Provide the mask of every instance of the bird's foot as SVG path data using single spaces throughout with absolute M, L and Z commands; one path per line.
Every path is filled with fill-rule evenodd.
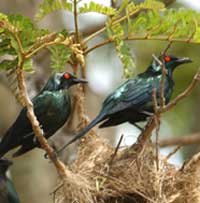
M 57 159 L 58 155 L 58 152 L 56 147 L 55 146 L 54 144 L 53 147 L 52 145 L 53 151 L 51 153 L 51 160 L 53 160 Z M 45 159 L 49 159 L 50 158 L 48 153 L 45 153 L 44 156 Z
M 136 123 L 132 124 L 137 128 L 143 133 L 144 132 L 144 128 L 143 128 L 137 124 Z
M 145 115 L 150 117 L 154 115 L 154 113 L 147 111 L 141 111 L 139 112 Z
M 44 158 L 47 159 L 56 160 L 58 156 L 58 155 L 56 150 L 55 150 L 51 152 L 51 156 L 50 158 L 48 153 L 46 153 L 44 154 Z

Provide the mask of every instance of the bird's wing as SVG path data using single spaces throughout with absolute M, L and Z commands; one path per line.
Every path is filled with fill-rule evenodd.
M 27 116 L 27 109 L 25 108 L 23 108 L 20 113 L 12 127 L 9 130 L 7 134 L 14 135 L 15 135 L 15 139 L 16 137 L 21 138 L 28 137 L 33 135 L 32 127 L 30 122 Z M 42 119 L 46 114 L 48 110 L 51 106 L 52 99 L 52 95 L 48 92 L 46 91 L 41 94 L 37 96 L 32 100 L 34 108 L 34 111 L 37 117 L 38 118 Z M 44 102 L 45 100 L 45 104 Z
M 111 94 L 110 94 L 104 102 L 102 108 L 101 112 L 107 112 L 107 115 L 112 114 L 116 112 L 121 111 L 127 108 L 132 107 L 133 107 L 139 110 L 143 105 L 151 101 L 152 99 L 152 91 L 154 87 L 158 84 L 152 82 L 148 82 L 148 78 L 144 78 L 136 77 L 136 78 L 128 80 Z

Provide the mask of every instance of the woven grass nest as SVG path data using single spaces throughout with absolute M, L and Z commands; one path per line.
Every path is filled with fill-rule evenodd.
M 93 132 L 88 135 L 79 147 L 77 158 L 69 167 L 69 176 L 60 184 L 63 186 L 56 190 L 55 195 L 55 202 L 58 203 L 141 203 L 200 203 L 200 174 L 199 170 L 200 164 L 200 154 L 195 155 L 180 168 L 175 167 L 167 162 L 166 157 L 159 156 L 159 160 L 157 159 L 155 146 L 149 141 L 143 146 L 138 143 L 125 149 L 118 150 L 115 156 L 113 154 L 115 153 L 115 149 L 109 145 L 100 137 L 96 136 Z

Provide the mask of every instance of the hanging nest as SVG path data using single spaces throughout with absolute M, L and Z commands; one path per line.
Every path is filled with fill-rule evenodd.
M 93 132 L 81 143 L 76 161 L 69 166 L 70 175 L 61 183 L 62 186 L 57 189 L 55 193 L 55 202 L 58 203 L 113 203 L 119 202 L 122 203 L 189 203 L 200 203 L 200 173 L 198 173 L 200 154 L 195 155 L 190 161 L 186 163 L 180 168 L 178 168 L 168 163 L 165 157 L 159 157 L 159 160 L 157 159 L 155 147 L 149 140 L 143 147 L 139 143 L 125 149 L 120 150 L 116 153 L 115 149 L 109 145 L 100 137 L 96 136 Z

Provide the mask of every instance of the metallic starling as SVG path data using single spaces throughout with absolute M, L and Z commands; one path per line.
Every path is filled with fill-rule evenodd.
M 138 127 L 137 122 L 145 121 L 154 111 L 152 99 L 152 92 L 155 87 L 157 94 L 157 99 L 159 102 L 160 92 L 160 83 L 162 76 L 162 68 L 158 60 L 154 59 L 149 66 L 146 71 L 142 73 L 135 77 L 128 80 L 119 87 L 105 99 L 102 105 L 100 112 L 94 120 L 93 120 L 69 142 L 61 148 L 58 152 L 60 152 L 67 146 L 83 136 L 92 128 L 97 124 L 103 121 L 103 123 L 99 126 L 100 128 L 118 125 L 123 123 L 128 122 Z M 176 67 L 182 64 L 192 62 L 189 58 L 179 58 L 174 56 L 164 55 L 159 56 L 159 60 L 164 63 L 165 68 L 167 71 L 164 82 L 164 90 L 165 104 L 168 103 L 173 92 L 174 83 L 173 78 L 173 72 Z
M 0 159 L 0 203 L 20 203 L 18 195 L 12 182 L 7 176 L 6 173 L 10 165 L 13 163 L 5 159 Z
M 68 119 L 71 111 L 71 106 L 70 97 L 67 89 L 76 84 L 81 83 L 87 83 L 87 81 L 83 79 L 79 79 L 75 77 L 69 73 L 57 73 L 49 78 L 45 86 L 37 96 L 32 99 L 35 114 L 44 132 L 45 137 L 48 138 L 54 134 L 57 130 L 63 126 Z M 21 155 L 32 149 L 36 147 L 41 147 L 35 136 L 30 122 L 27 116 L 27 109 L 23 108 L 20 113 L 16 120 L 6 133 L 2 139 L 0 146 L 0 158 L 9 151 L 16 147 L 21 146 L 18 151 L 13 154 L 14 157 Z

